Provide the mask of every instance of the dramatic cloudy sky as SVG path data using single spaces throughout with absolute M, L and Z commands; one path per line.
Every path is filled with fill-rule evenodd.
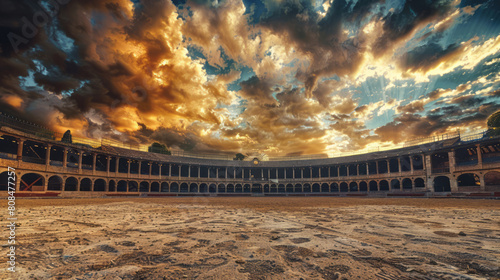
M 356 151 L 401 143 L 411 138 L 442 134 L 459 129 L 463 132 L 484 128 L 487 116 L 500 108 L 500 1 L 490 0 L 384 0 L 228 0 L 224 1 L 184 0 L 67 0 L 35 1 L 1 0 L 0 28 L 0 110 L 35 120 L 61 132 L 71 128 L 74 135 L 96 138 L 110 138 L 143 143 L 159 141 L 171 147 L 195 151 L 260 152 L 270 155 L 305 154 L 334 154 L 340 151 Z

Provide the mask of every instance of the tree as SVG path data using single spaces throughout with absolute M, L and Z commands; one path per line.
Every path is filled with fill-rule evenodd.
M 148 152 L 164 154 L 171 155 L 171 153 L 164 144 L 161 144 L 156 142 L 149 146 L 148 148 Z
M 68 143 L 72 144 L 72 138 L 71 131 L 69 130 L 67 130 L 64 134 L 61 140 L 61 142 Z
M 246 156 L 240 153 L 238 153 L 234 156 L 236 157 L 232 159 L 235 160 L 240 160 L 240 161 L 244 160 Z

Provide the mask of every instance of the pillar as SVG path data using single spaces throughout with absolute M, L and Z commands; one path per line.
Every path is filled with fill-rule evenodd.
M 293 178 L 291 179 L 296 179 L 295 174 L 295 168 L 292 168 L 292 176 Z
M 17 160 L 22 160 L 23 144 L 24 146 L 24 139 L 18 139 L 18 143 L 17 156 Z
M 375 160 L 376 166 L 376 173 L 374 174 L 379 174 L 379 164 L 378 159 L 376 162 Z
M 82 163 L 83 155 L 83 151 L 80 150 L 79 153 L 78 166 L 80 174 L 82 170 Z
M 401 159 L 402 158 L 398 157 L 398 170 L 401 176 L 402 169 L 401 166 Z
M 171 170 L 171 164 L 169 164 L 169 177 L 173 176 L 172 175 Z M 169 183 L 169 187 L 170 189 L 170 185 Z
M 149 166 L 149 177 L 153 176 L 152 175 L 152 162 L 148 162 Z M 149 184 L 149 187 L 151 187 L 151 184 Z
M 455 153 L 454 149 L 452 149 L 448 152 L 449 162 L 449 172 L 451 173 L 455 172 Z
M 67 147 L 64 147 L 63 150 L 63 168 L 66 168 L 67 166 L 67 157 L 68 151 Z
M 485 185 L 484 174 L 479 174 L 480 182 L 480 190 L 482 191 L 486 191 Z
M 97 156 L 98 155 L 94 153 L 93 156 L 93 170 L 92 168 L 93 172 L 95 172 L 96 168 Z
M 411 170 L 410 171 L 412 176 L 414 173 L 414 167 L 413 160 L 413 156 L 410 156 L 410 168 Z M 413 181 L 412 179 L 412 183 L 413 185 Z
M 181 178 L 181 166 L 183 165 L 178 165 L 178 177 L 179 181 Z M 179 191 L 180 189 L 180 182 L 179 183 Z
M 192 166 L 188 165 L 188 178 L 192 177 L 191 176 L 191 167 Z
M 50 165 L 50 159 L 51 149 L 52 145 L 48 144 L 47 147 L 46 157 L 45 161 L 46 165 Z
M 369 174 L 369 166 L 368 162 L 365 163 L 366 169 L 366 175 L 368 178 Z M 368 189 L 368 186 L 367 187 Z
M 139 164 L 138 169 L 138 171 L 139 179 L 142 174 L 142 161 L 140 160 L 138 160 Z M 139 188 L 140 186 L 140 181 L 139 183 Z
M 128 177 L 130 174 L 131 160 L 127 160 L 127 169 L 128 169 L 127 173 Z
M 423 158 L 424 168 L 426 176 L 426 185 L 428 190 L 434 191 L 433 182 L 432 178 L 431 177 L 432 173 L 431 156 L 432 155 L 423 155 L 422 158 Z
M 478 160 L 478 168 L 481 169 L 482 169 L 483 162 L 482 161 L 482 153 L 481 148 L 479 143 L 478 145 L 476 145 Z
M 110 161 L 111 157 L 109 156 L 107 156 L 106 159 L 107 159 L 106 168 L 106 172 L 108 172 L 108 176 L 109 176 L 110 166 Z
M 201 172 L 201 166 L 199 166 L 198 169 L 198 176 L 196 177 L 200 178 L 201 174 L 200 176 Z M 199 190 L 199 185 L 198 188 Z M 235 173 L 235 170 L 234 171 Z
M 116 157 L 115 168 L 115 176 L 117 176 L 119 172 L 119 165 L 120 157 Z M 116 188 L 117 190 L 118 183 L 117 181 L 116 184 Z
M 162 168 L 163 164 L 161 163 L 159 163 L 159 178 L 161 181 L 162 172 Z M 161 182 L 159 182 L 160 186 L 160 192 L 161 190 Z

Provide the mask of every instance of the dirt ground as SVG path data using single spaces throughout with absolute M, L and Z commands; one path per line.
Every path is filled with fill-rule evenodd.
M 16 230 L 17 252 L 17 272 L 6 272 L 6 261 L 0 271 L 0 279 L 330 279 L 500 279 L 500 200 L 407 198 L 403 199 L 385 199 L 314 197 L 234 197 L 230 198 L 188 197 L 168 197 L 162 198 L 58 199 L 17 199 L 18 226 Z M 2 200 L 5 209 L 0 216 L 7 225 L 7 200 Z M 6 238 L 2 238 L 2 255 L 6 257 L 8 250 Z

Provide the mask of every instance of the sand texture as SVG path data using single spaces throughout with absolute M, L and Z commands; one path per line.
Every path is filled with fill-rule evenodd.
M 500 201 L 490 200 L 426 199 L 297 198 L 176 198 L 58 199 L 19 199 L 17 216 L 19 225 L 16 231 L 18 261 L 16 273 L 7 272 L 5 263 L 0 273 L 0 279 L 425 279 L 500 279 Z M 6 256 L 7 248 L 4 239 L 1 253 Z

